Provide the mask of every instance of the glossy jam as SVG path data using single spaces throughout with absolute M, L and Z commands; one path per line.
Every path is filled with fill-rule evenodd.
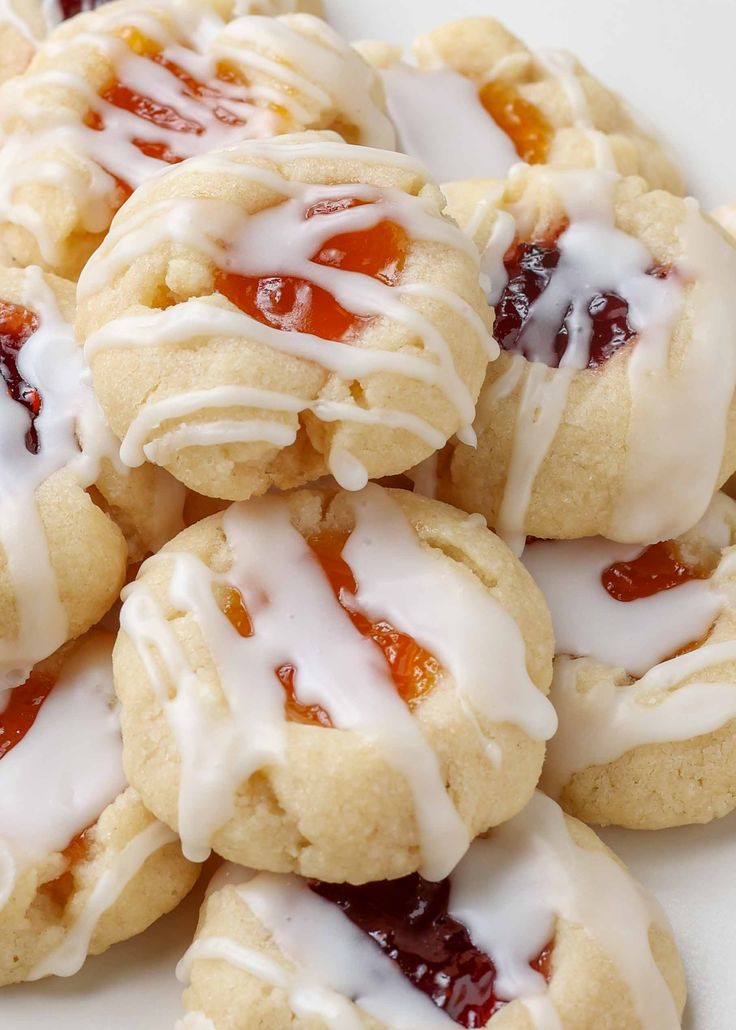
M 326 340 L 343 341 L 352 339 L 371 319 L 346 311 L 330 293 L 305 279 L 291 276 L 248 277 L 221 271 L 216 275 L 215 288 L 249 316 L 264 324 L 283 331 L 305 332 Z M 336 235 L 328 240 L 310 259 L 316 264 L 367 275 L 388 285 L 395 284 L 404 266 L 409 242 L 406 232 L 394 222 L 381 221 L 369 229 Z M 306 211 L 306 218 L 322 217 L 363 203 L 352 198 L 322 202 Z
M 181 94 L 202 104 L 202 121 L 183 116 L 173 107 L 141 93 L 124 82 L 113 80 L 100 93 L 101 98 L 112 106 L 130 113 L 144 121 L 172 132 L 201 136 L 206 133 L 206 121 L 213 118 L 224 124 L 236 127 L 244 124 L 243 120 L 234 115 L 221 103 L 225 95 L 217 88 L 217 83 L 235 82 L 235 78 L 224 66 L 213 82 L 203 83 L 192 77 L 188 72 L 165 56 L 154 43 L 135 30 L 128 28 L 121 33 L 127 45 L 133 52 L 165 69 L 180 82 Z M 133 137 L 132 143 L 146 156 L 172 165 L 185 159 L 164 142 Z M 86 125 L 96 131 L 102 131 L 105 127 L 104 117 L 92 110 L 87 116 Z
M 310 881 L 310 888 L 322 897 L 336 904 L 355 925 L 368 934 L 414 986 L 423 992 L 457 1024 L 466 1028 L 484 1028 L 491 1017 L 506 1003 L 495 994 L 496 971 L 491 958 L 474 945 L 466 928 L 448 913 L 450 881 L 430 882 L 415 874 L 401 879 L 357 886 Z M 549 980 L 551 946 L 547 946 L 530 965 Z
M 352 607 L 351 602 L 357 588 L 352 572 L 341 554 L 347 538 L 345 534 L 324 533 L 308 542 L 323 569 L 337 599 L 361 634 L 371 640 L 380 650 L 389 668 L 396 690 L 404 701 L 412 708 L 430 691 L 436 682 L 441 670 L 437 660 L 408 635 L 397 630 L 385 620 L 373 622 Z M 291 720 L 327 726 L 331 725 L 328 714 L 318 705 L 303 705 L 298 699 L 298 669 L 291 665 L 284 665 L 274 670 L 285 690 L 287 715 Z M 229 587 L 220 603 L 222 610 L 241 636 L 250 637 L 253 633 L 253 625 L 239 592 L 235 588 Z
M 494 334 L 499 344 L 504 350 L 521 353 L 532 361 L 534 356 L 525 352 L 522 333 L 529 320 L 532 305 L 540 297 L 551 281 L 561 256 L 555 241 L 564 226 L 551 241 L 517 242 L 509 249 L 504 259 L 508 280 L 496 308 Z M 599 367 L 636 335 L 628 322 L 628 302 L 615 293 L 598 293 L 593 296 L 588 305 L 591 324 L 591 332 L 588 368 L 594 369 Z M 562 318 L 554 340 L 555 361 L 551 367 L 557 367 L 566 351 L 569 342 L 566 322 L 572 311 L 572 302 Z
M 496 123 L 511 140 L 520 159 L 529 164 L 538 164 L 546 161 L 553 132 L 552 127 L 539 109 L 524 99 L 513 86 L 499 82 L 489 82 L 481 88 L 479 94 L 481 102 Z
M 11 398 L 25 407 L 30 417 L 30 424 L 25 436 L 25 445 L 29 452 L 37 454 L 40 446 L 35 423 L 41 409 L 41 398 L 38 390 L 26 381 L 19 371 L 18 362 L 20 351 L 25 342 L 37 331 L 39 323 L 36 315 L 25 308 L 0 300 L 0 373 Z
M 63 21 L 75 16 L 81 13 L 90 11 L 95 9 L 109 0 L 56 0 L 56 7 Z
M 43 704 L 54 685 L 54 679 L 35 672 L 33 672 L 25 683 L 13 689 L 10 694 L 10 699 L 6 707 L 0 714 L 0 760 L 20 742 L 33 725 Z
M 84 830 L 72 839 L 62 853 L 62 855 L 66 862 L 66 867 L 63 873 L 57 878 L 42 885 L 40 890 L 58 908 L 62 910 L 66 907 L 75 889 L 75 866 L 86 859 L 88 855 L 90 842 L 87 836 L 88 831 Z
M 709 571 L 691 566 L 683 562 L 676 545 L 673 541 L 665 541 L 647 547 L 636 557 L 630 561 L 617 562 L 607 567 L 601 574 L 601 581 L 608 594 L 617 601 L 628 602 L 648 597 L 673 588 L 692 580 L 709 578 Z

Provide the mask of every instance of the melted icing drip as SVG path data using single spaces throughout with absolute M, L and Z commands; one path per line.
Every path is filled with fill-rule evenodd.
M 360 633 L 374 642 L 380 649 L 388 665 L 397 691 L 411 709 L 432 689 L 440 672 L 440 666 L 436 659 L 407 634 L 401 632 L 384 620 L 373 622 L 350 605 L 358 586 L 351 570 L 341 554 L 347 540 L 347 534 L 325 533 L 308 541 L 328 580 L 338 601 Z M 332 723 L 327 712 L 318 705 L 304 705 L 297 699 L 297 668 L 289 663 L 274 670 L 286 693 L 285 711 L 289 720 L 329 727 Z M 235 588 L 228 587 L 220 607 L 241 636 L 248 637 L 253 634 L 253 624 L 244 604 L 242 596 Z
M 310 881 L 310 887 L 315 893 L 336 904 L 351 921 L 371 937 L 416 988 L 425 994 L 456 1023 L 466 1028 L 482 1028 L 506 1002 L 495 994 L 496 970 L 490 957 L 474 945 L 467 928 L 448 913 L 450 881 L 431 882 L 415 874 L 401 879 L 357 886 Z M 547 945 L 530 966 L 549 980 L 551 945 Z
M 86 835 L 87 831 L 83 830 L 72 839 L 62 853 L 66 863 L 66 867 L 63 873 L 57 878 L 42 885 L 40 889 L 58 908 L 64 909 L 71 897 L 75 887 L 74 867 L 87 857 L 89 849 L 89 840 Z
M 122 35 L 131 50 L 169 72 L 181 85 L 182 96 L 201 103 L 206 117 L 212 116 L 221 123 L 233 127 L 246 124 L 220 103 L 223 97 L 213 82 L 202 83 L 162 53 L 155 44 L 133 29 L 127 28 Z M 173 107 L 141 93 L 123 82 L 114 79 L 100 94 L 102 100 L 114 107 L 126 111 L 140 119 L 170 132 L 202 136 L 207 132 L 205 124 L 182 115 Z M 130 141 L 140 152 L 149 157 L 170 164 L 180 163 L 185 157 L 176 153 L 166 142 L 135 138 Z M 104 119 L 97 111 L 89 111 L 86 120 L 87 127 L 101 132 L 106 127 Z M 239 82 L 233 72 L 224 66 L 218 68 L 217 81 L 233 83 Z M 124 189 L 130 194 L 129 185 L 121 183 Z
M 328 340 L 343 341 L 352 339 L 371 319 L 348 311 L 328 292 L 305 279 L 293 276 L 272 276 L 250 277 L 219 270 L 215 280 L 216 289 L 249 316 L 264 324 L 285 332 L 303 332 Z M 338 235 L 330 239 L 312 256 L 311 261 L 320 265 L 369 276 L 389 286 L 394 285 L 402 271 L 408 248 L 408 235 L 402 227 L 390 221 L 381 221 L 369 229 Z M 344 198 L 320 202 L 307 210 L 306 218 L 322 216 L 364 204 L 358 200 Z
M 39 673 L 32 673 L 26 682 L 12 690 L 8 704 L 0 714 L 0 759 L 20 742 L 33 725 L 43 704 L 54 686 L 54 680 Z
M 34 454 L 38 453 L 40 444 L 35 422 L 41 410 L 41 398 L 38 390 L 24 379 L 18 367 L 18 360 L 20 351 L 25 342 L 37 331 L 39 324 L 37 316 L 25 308 L 0 300 L 0 372 L 11 398 L 25 407 L 30 417 L 30 425 L 25 437 L 26 450 Z
M 665 541 L 646 547 L 635 559 L 616 562 L 605 568 L 601 574 L 601 581 L 608 594 L 616 600 L 622 602 L 629 602 L 652 596 L 692 580 L 709 578 L 709 574 L 707 570 L 687 565 L 683 562 L 676 545 L 673 541 Z M 684 650 L 692 650 L 692 645 L 688 645 Z
M 496 308 L 494 334 L 503 350 L 521 353 L 531 360 L 535 359 L 525 351 L 522 335 L 532 313 L 533 306 L 549 284 L 560 259 L 560 252 L 555 243 L 559 230 L 551 241 L 515 242 L 503 260 L 509 279 Z M 636 335 L 628 322 L 628 302 L 615 292 L 595 293 L 586 307 L 591 323 L 588 369 L 598 368 Z M 554 343 L 555 362 L 552 367 L 558 367 L 568 347 L 569 341 L 567 322 L 572 313 L 572 299 L 561 320 Z M 658 269 L 651 272 L 661 278 Z
M 485 84 L 479 91 L 480 101 L 496 123 L 511 140 L 520 159 L 529 164 L 540 164 L 546 161 L 553 132 L 552 127 L 539 109 L 524 99 L 514 87 L 504 83 L 491 81 Z

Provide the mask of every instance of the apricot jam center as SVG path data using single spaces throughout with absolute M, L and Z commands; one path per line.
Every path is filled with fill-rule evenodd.
M 533 306 L 548 287 L 560 260 L 560 252 L 556 243 L 564 227 L 549 240 L 529 242 L 516 241 L 507 252 L 504 259 L 508 280 L 495 309 L 494 334 L 500 346 L 506 351 L 520 353 L 530 360 L 540 360 L 535 354 L 525 348 L 524 331 L 533 316 Z M 629 307 L 625 299 L 613 292 L 594 293 L 587 305 L 590 327 L 588 369 L 595 369 L 603 364 L 636 335 L 628 321 Z M 552 367 L 558 367 L 567 349 L 569 342 L 568 320 L 573 312 L 572 297 L 562 316 L 554 338 Z
M 25 446 L 30 453 L 38 454 L 40 444 L 35 423 L 41 409 L 41 398 L 38 390 L 24 379 L 18 367 L 18 361 L 21 348 L 38 329 L 39 323 L 36 315 L 27 309 L 4 301 L 0 301 L 0 373 L 11 398 L 25 407 L 30 417 L 30 424 L 25 436 Z
M 652 596 L 680 585 L 689 581 L 708 578 L 709 572 L 702 568 L 690 566 L 683 561 L 674 541 L 664 541 L 647 547 L 635 558 L 630 561 L 620 561 L 608 566 L 601 574 L 601 581 L 608 594 L 617 601 L 628 602 Z
M 273 276 L 249 277 L 219 270 L 215 280 L 215 288 L 240 309 L 256 320 L 277 330 L 308 333 L 323 339 L 342 342 L 351 339 L 371 318 L 350 313 L 327 291 L 306 279 L 292 276 Z M 367 229 L 337 235 L 327 240 L 311 259 L 315 264 L 366 275 L 390 286 L 395 284 L 404 267 L 409 241 L 405 230 L 391 221 L 384 220 Z M 346 198 L 324 201 L 307 210 L 305 219 L 328 216 L 336 212 L 363 205 L 362 201 Z
M 55 681 L 49 677 L 33 672 L 25 682 L 11 690 L 8 703 L 0 715 L 0 759 L 17 745 L 31 728 L 37 717 L 42 706 L 52 689 Z
M 348 534 L 324 533 L 307 541 L 322 568 L 340 605 L 346 612 L 357 630 L 379 648 L 387 664 L 396 689 L 402 699 L 411 709 L 431 690 L 438 678 L 441 668 L 436 659 L 408 635 L 403 633 L 384 620 L 372 622 L 364 615 L 351 607 L 351 601 L 358 588 L 351 570 L 341 555 Z M 330 726 L 329 715 L 319 705 L 303 705 L 298 699 L 298 668 L 291 664 L 285 664 L 274 670 L 286 693 L 286 716 L 293 721 Z M 222 604 L 223 612 L 242 637 L 253 636 L 253 625 L 239 592 L 233 588 L 228 588 Z
M 491 958 L 474 945 L 465 926 L 448 913 L 450 881 L 430 882 L 415 874 L 400 879 L 357 886 L 310 881 L 309 886 L 315 893 L 337 905 L 352 922 L 372 938 L 414 986 L 425 994 L 457 1024 L 466 1028 L 482 1028 L 505 1003 L 495 993 L 496 970 Z M 551 943 L 529 964 L 549 981 Z
M 65 909 L 75 889 L 75 883 L 74 870 L 75 866 L 87 858 L 90 844 L 86 829 L 74 837 L 61 854 L 66 861 L 66 867 L 63 873 L 55 879 L 44 884 L 40 888 L 41 892 L 56 906 L 60 909 Z
M 552 127 L 539 109 L 534 105 L 525 100 L 513 86 L 499 82 L 490 81 L 481 87 L 479 95 L 482 105 L 501 129 L 511 140 L 520 159 L 529 164 L 538 164 L 546 161 L 553 132 Z
M 139 56 L 166 70 L 178 83 L 182 96 L 199 104 L 202 110 L 202 121 L 182 115 L 175 107 L 159 101 L 116 79 L 109 83 L 100 93 L 100 97 L 109 104 L 166 131 L 201 136 L 206 132 L 206 121 L 214 117 L 220 123 L 235 127 L 246 124 L 221 104 L 224 97 L 217 84 L 237 81 L 223 64 L 214 80 L 203 84 L 177 64 L 166 57 L 156 44 L 146 38 L 135 29 L 128 28 L 123 31 L 122 36 L 128 47 Z M 184 157 L 172 150 L 167 142 L 134 137 L 131 142 L 144 155 L 169 164 L 179 163 Z M 102 115 L 91 110 L 85 122 L 92 130 L 101 131 L 107 126 Z

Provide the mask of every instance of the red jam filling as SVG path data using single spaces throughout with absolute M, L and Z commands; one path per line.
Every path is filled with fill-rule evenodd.
M 30 424 L 25 436 L 25 444 L 28 451 L 34 454 L 38 453 L 40 445 L 35 423 L 41 409 L 41 398 L 38 390 L 26 381 L 19 371 L 18 364 L 20 350 L 30 337 L 37 331 L 39 323 L 37 316 L 27 309 L 4 301 L 0 301 L 0 373 L 11 398 L 25 407 L 30 417 Z
M 11 690 L 8 704 L 0 714 L 0 760 L 20 742 L 33 725 L 43 704 L 54 686 L 54 680 L 40 673 L 32 672 L 27 681 Z
M 203 83 L 194 78 L 184 69 L 166 57 L 152 41 L 148 40 L 135 29 L 128 28 L 123 31 L 123 37 L 128 47 L 140 56 L 164 68 L 179 81 L 182 95 L 201 104 L 204 118 L 212 116 L 223 124 L 236 127 L 244 124 L 243 120 L 234 115 L 221 102 L 225 96 L 217 87 L 217 82 L 238 82 L 237 77 L 224 65 L 218 68 L 218 74 L 214 82 Z M 141 93 L 121 81 L 113 80 L 100 93 L 101 98 L 111 105 L 134 115 L 144 121 L 171 132 L 203 136 L 207 127 L 199 121 L 183 116 L 173 107 Z M 171 164 L 179 163 L 185 158 L 177 153 L 165 142 L 133 137 L 132 144 L 146 156 Z M 86 121 L 87 127 L 101 132 L 105 127 L 104 117 L 94 111 L 89 111 Z M 130 194 L 129 184 L 120 183 L 124 192 Z
M 90 11 L 95 9 L 109 0 L 57 0 L 57 7 L 61 14 L 62 20 L 66 20 L 75 16 L 81 13 Z
M 495 994 L 496 971 L 491 958 L 474 945 L 465 926 L 448 913 L 450 881 L 430 882 L 414 874 L 400 879 L 357 886 L 310 881 L 310 888 L 322 897 L 336 904 L 353 923 L 370 936 L 415 987 L 425 994 L 457 1024 L 466 1028 L 482 1028 L 506 1002 Z M 549 981 L 551 974 L 551 943 L 529 964 Z
M 608 594 L 617 601 L 628 602 L 652 596 L 692 580 L 709 578 L 709 571 L 688 565 L 683 561 L 674 541 L 665 541 L 647 547 L 635 558 L 630 561 L 620 561 L 608 566 L 601 574 L 601 581 Z
M 291 276 L 273 276 L 249 277 L 219 270 L 215 280 L 216 289 L 244 312 L 261 323 L 280 330 L 308 333 L 323 339 L 342 342 L 351 339 L 371 319 L 351 313 L 341 306 L 329 292 L 305 279 Z M 408 247 L 408 237 L 403 228 L 385 219 L 368 229 L 337 235 L 327 240 L 310 260 L 316 264 L 367 275 L 390 286 L 395 284 L 404 266 Z M 306 218 L 321 217 L 363 204 L 360 200 L 346 198 L 321 202 L 306 211 Z
M 383 619 L 373 623 L 365 616 L 351 607 L 350 602 L 357 589 L 353 574 L 341 554 L 347 538 L 346 534 L 325 533 L 308 541 L 327 578 L 338 601 L 360 633 L 379 648 L 387 664 L 396 689 L 403 701 L 412 708 L 432 689 L 440 673 L 440 665 L 434 657 L 409 636 L 401 632 Z M 303 705 L 298 699 L 298 668 L 286 663 L 274 671 L 285 689 L 287 717 L 293 721 L 327 726 L 331 725 L 328 713 L 316 705 Z M 253 636 L 253 625 L 239 592 L 233 588 L 227 588 L 222 605 L 223 612 L 242 637 Z
M 529 164 L 537 164 L 546 162 L 553 131 L 552 127 L 540 110 L 534 105 L 525 100 L 513 86 L 499 82 L 492 81 L 484 85 L 479 92 L 480 101 L 496 123 L 511 140 L 520 159 Z
M 533 303 L 538 300 L 549 284 L 560 259 L 560 252 L 555 242 L 562 229 L 552 241 L 514 242 L 504 259 L 508 280 L 496 308 L 494 335 L 503 350 L 521 353 L 530 360 L 535 360 L 533 356 L 525 351 L 522 334 L 529 320 Z M 616 293 L 595 293 L 587 305 L 591 323 L 591 332 L 588 368 L 594 369 L 599 367 L 636 335 L 628 322 L 628 302 Z M 558 367 L 569 343 L 567 321 L 572 312 L 571 302 L 562 318 L 554 340 L 555 360 L 550 367 Z

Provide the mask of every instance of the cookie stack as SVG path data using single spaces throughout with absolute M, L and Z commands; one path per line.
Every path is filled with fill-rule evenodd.
M 736 504 L 720 489 L 736 469 L 735 246 L 682 190 L 677 169 L 621 102 L 568 55 L 533 53 L 490 18 L 454 22 L 417 41 L 412 63 L 383 43 L 351 47 L 314 14 L 218 0 L 116 0 L 47 29 L 38 9 L 19 4 L 0 32 L 18 45 L 0 63 L 0 445 L 0 983 L 76 973 L 85 958 L 141 931 L 185 897 L 212 853 L 221 859 L 180 966 L 188 1030 L 496 1028 L 666 1030 L 679 1026 L 686 993 L 682 968 L 665 915 L 582 821 L 651 828 L 706 821 L 733 808 L 736 633 Z

